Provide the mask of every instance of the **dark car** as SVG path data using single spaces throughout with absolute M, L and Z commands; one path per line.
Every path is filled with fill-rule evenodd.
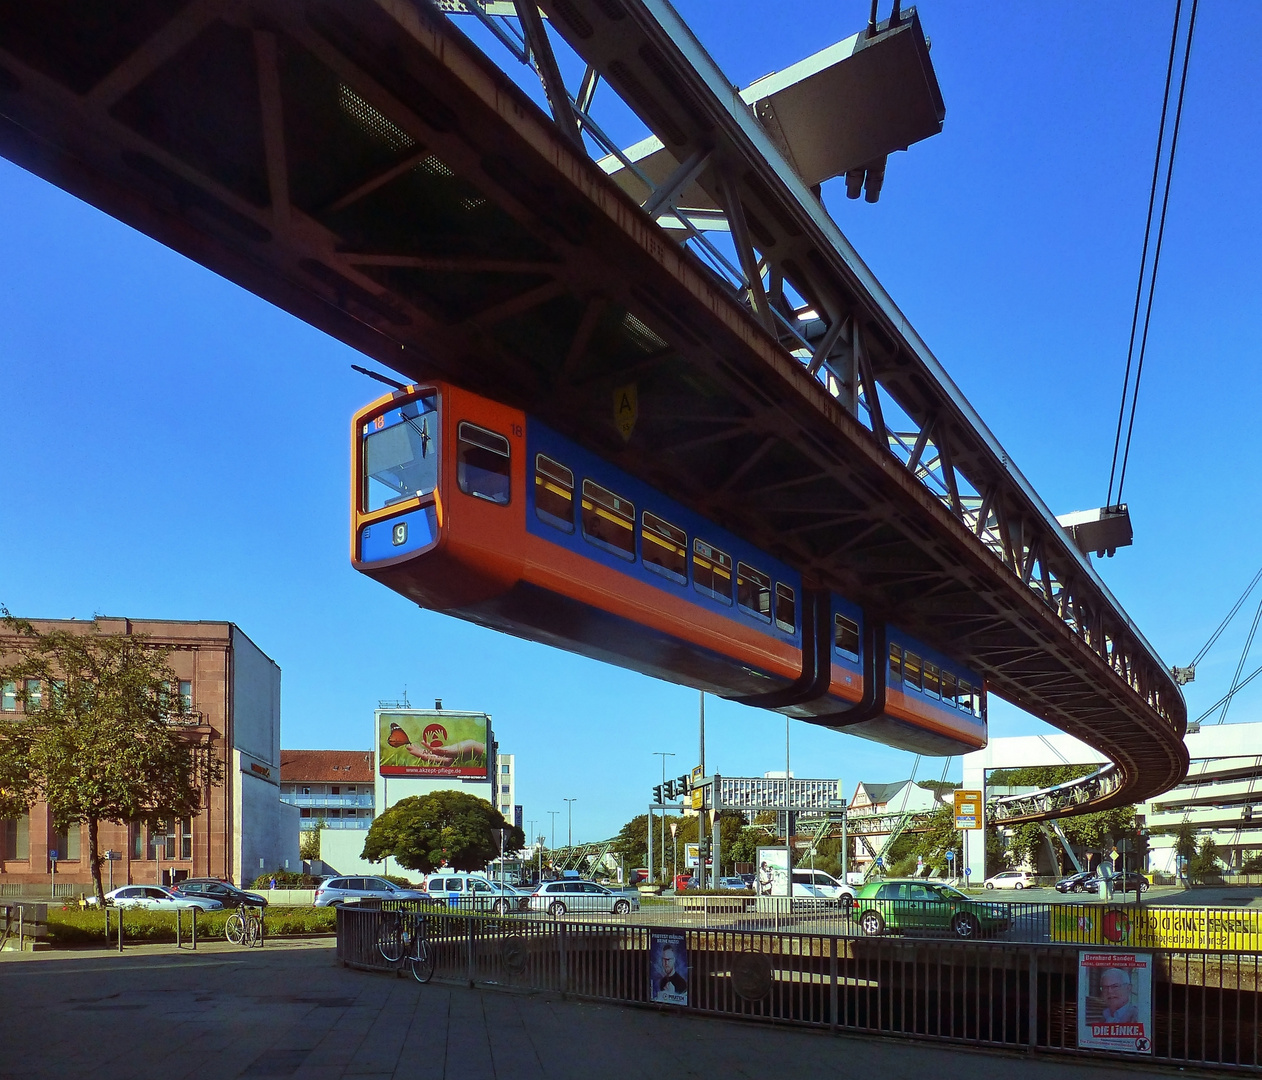
M 190 878 L 179 882 L 173 887 L 173 891 L 180 895 L 191 897 L 202 897 L 217 900 L 226 908 L 234 908 L 244 904 L 251 907 L 266 908 L 269 902 L 267 898 L 256 893 L 244 891 L 229 883 L 217 879 L 207 878 Z
M 1057 891 L 1063 894 L 1073 892 L 1080 893 L 1086 891 L 1085 882 L 1089 880 L 1095 883 L 1095 874 L 1090 871 L 1084 871 L 1063 878 L 1057 881 L 1054 886 Z

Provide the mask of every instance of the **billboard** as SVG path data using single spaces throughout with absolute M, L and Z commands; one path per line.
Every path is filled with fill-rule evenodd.
M 461 713 L 438 710 L 392 710 L 377 712 L 378 734 L 378 768 L 382 777 L 445 778 L 474 778 L 486 780 L 489 775 L 488 745 L 490 741 L 489 716 L 481 713 Z
M 757 847 L 757 863 L 755 883 L 756 891 L 759 895 L 789 896 L 788 850 L 783 845 L 776 847 Z
M 1079 957 L 1078 1000 L 1079 1048 L 1097 1048 L 1136 1053 L 1152 1053 L 1152 954 L 1081 951 Z

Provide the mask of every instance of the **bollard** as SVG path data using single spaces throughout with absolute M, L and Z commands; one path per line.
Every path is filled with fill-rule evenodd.
M 191 933 L 191 949 L 196 952 L 197 944 L 197 920 L 198 908 L 194 907 L 191 911 L 192 920 Z
M 259 947 L 263 947 L 265 940 L 265 924 L 266 908 L 259 908 L 259 930 L 258 943 Z
M 123 925 L 124 921 L 123 916 L 123 908 L 118 908 L 118 952 L 123 953 L 123 946 L 124 930 Z
M 18 951 L 20 952 L 24 951 L 24 906 L 19 903 L 18 908 L 19 917 L 18 922 L 18 940 L 19 938 Z
M 105 947 L 109 948 L 110 926 L 109 910 L 108 907 L 103 907 L 105 923 Z
M 177 950 L 181 948 L 182 914 L 181 908 L 175 908 L 176 932 L 176 944 Z

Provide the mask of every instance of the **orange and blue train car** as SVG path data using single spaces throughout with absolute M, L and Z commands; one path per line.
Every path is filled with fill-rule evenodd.
M 810 587 L 795 569 L 657 491 L 525 413 L 447 383 L 405 387 L 362 408 L 352 421 L 352 561 L 355 568 L 426 608 L 723 696 L 925 754 L 946 755 L 977 749 L 987 742 L 983 681 L 966 668 L 886 625 L 835 592 Z

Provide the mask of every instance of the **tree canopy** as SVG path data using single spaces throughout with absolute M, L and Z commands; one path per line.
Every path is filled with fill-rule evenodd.
M 25 813 L 38 798 L 47 803 L 57 829 L 88 825 L 88 853 L 97 897 L 103 898 L 98 833 L 100 821 L 119 823 L 194 817 L 200 812 L 207 787 L 222 780 L 223 764 L 189 737 L 185 704 L 173 689 L 177 679 L 168 662 L 169 650 L 151 645 L 146 635 L 106 635 L 93 623 L 82 631 L 56 630 L 44 633 L 0 608 L 6 633 L 2 648 L 9 659 L 0 668 L 0 682 L 13 683 L 24 714 L 0 726 L 0 816 Z
M 491 803 L 461 791 L 445 790 L 403 799 L 379 814 L 370 827 L 361 857 L 374 862 L 391 856 L 404 868 L 430 874 L 444 865 L 459 870 L 480 870 L 501 853 L 500 836 L 502 832 L 504 854 L 516 853 L 526 845 L 522 829 L 510 824 Z

